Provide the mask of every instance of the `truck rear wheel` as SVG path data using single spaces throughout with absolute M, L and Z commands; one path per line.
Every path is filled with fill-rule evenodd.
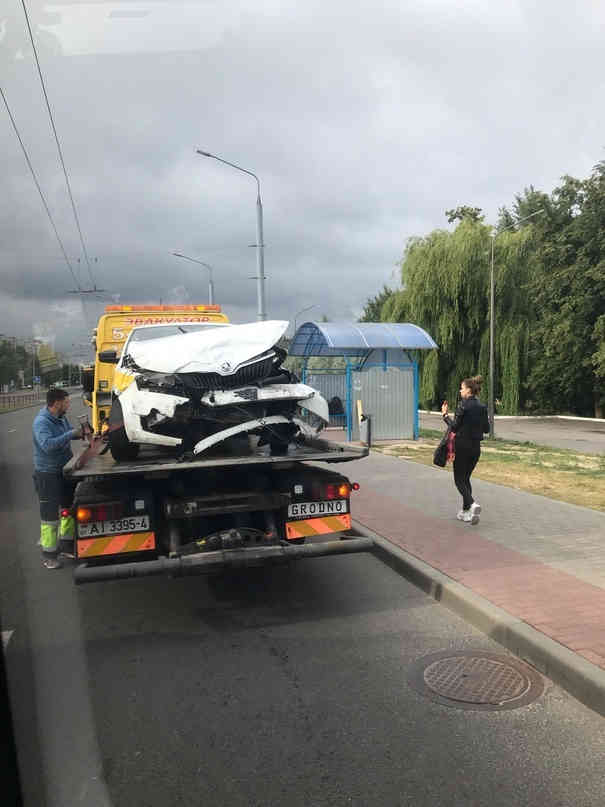
M 109 419 L 109 447 L 113 458 L 117 461 L 130 461 L 136 459 L 138 455 L 140 446 L 129 441 L 123 424 L 123 417 L 122 408 L 117 398 L 112 403 Z

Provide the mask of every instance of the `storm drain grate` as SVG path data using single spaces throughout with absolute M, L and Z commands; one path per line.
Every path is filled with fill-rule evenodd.
M 423 658 L 414 664 L 410 674 L 410 684 L 420 692 L 443 704 L 465 709 L 487 709 L 496 710 L 516 708 L 531 703 L 543 693 L 543 680 L 532 668 L 515 658 L 498 654 L 470 651 L 444 651 Z

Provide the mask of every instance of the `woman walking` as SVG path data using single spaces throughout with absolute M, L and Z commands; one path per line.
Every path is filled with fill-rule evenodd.
M 453 419 L 449 416 L 448 402 L 444 401 L 441 409 L 444 421 L 455 434 L 455 456 L 453 466 L 455 484 L 463 499 L 463 508 L 456 514 L 459 520 L 473 524 L 478 524 L 481 505 L 473 499 L 470 478 L 480 456 L 480 443 L 484 433 L 489 432 L 489 423 L 486 406 L 478 400 L 483 380 L 481 376 L 462 379 L 460 390 L 461 402 L 457 408 Z

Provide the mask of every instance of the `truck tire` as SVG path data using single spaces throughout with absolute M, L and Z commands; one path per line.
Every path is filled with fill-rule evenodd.
M 110 429 L 109 436 L 109 448 L 113 458 L 117 461 L 131 461 L 136 459 L 138 455 L 140 446 L 137 444 L 129 442 L 123 423 L 123 418 L 122 407 L 117 399 L 112 402 L 111 410 L 108 421 Z

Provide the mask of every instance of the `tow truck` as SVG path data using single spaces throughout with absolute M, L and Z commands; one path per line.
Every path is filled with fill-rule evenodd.
M 104 353 L 114 352 L 119 356 L 130 332 L 138 326 L 178 323 L 225 323 L 229 321 L 219 305 L 188 304 L 182 305 L 115 304 L 106 306 L 92 335 L 92 346 L 95 352 L 94 365 L 84 369 L 82 378 L 85 403 L 91 408 L 92 429 L 96 432 L 100 432 L 109 419 L 111 407 L 114 366 L 102 360 Z
M 107 372 L 98 354 L 109 348 L 116 351 L 127 336 L 122 325 L 110 325 L 102 319 L 97 330 L 95 374 L 89 399 L 93 407 L 95 427 L 88 436 L 89 445 L 64 468 L 65 475 L 76 483 L 73 507 L 76 523 L 74 580 L 78 584 L 155 575 L 176 576 L 210 574 L 240 567 L 285 563 L 299 559 L 355 552 L 371 552 L 373 540 L 353 536 L 351 518 L 351 496 L 360 486 L 333 466 L 367 457 L 368 448 L 316 438 L 289 445 L 286 453 L 275 454 L 252 438 L 220 445 L 198 457 L 177 456 L 157 446 L 143 446 L 136 459 L 117 462 L 106 450 L 99 450 L 101 430 L 110 401 L 103 396 L 110 386 L 102 375 Z M 136 311 L 131 327 L 151 314 Z M 213 307 L 212 315 L 220 316 L 220 309 Z M 105 314 L 131 314 L 113 310 Z

